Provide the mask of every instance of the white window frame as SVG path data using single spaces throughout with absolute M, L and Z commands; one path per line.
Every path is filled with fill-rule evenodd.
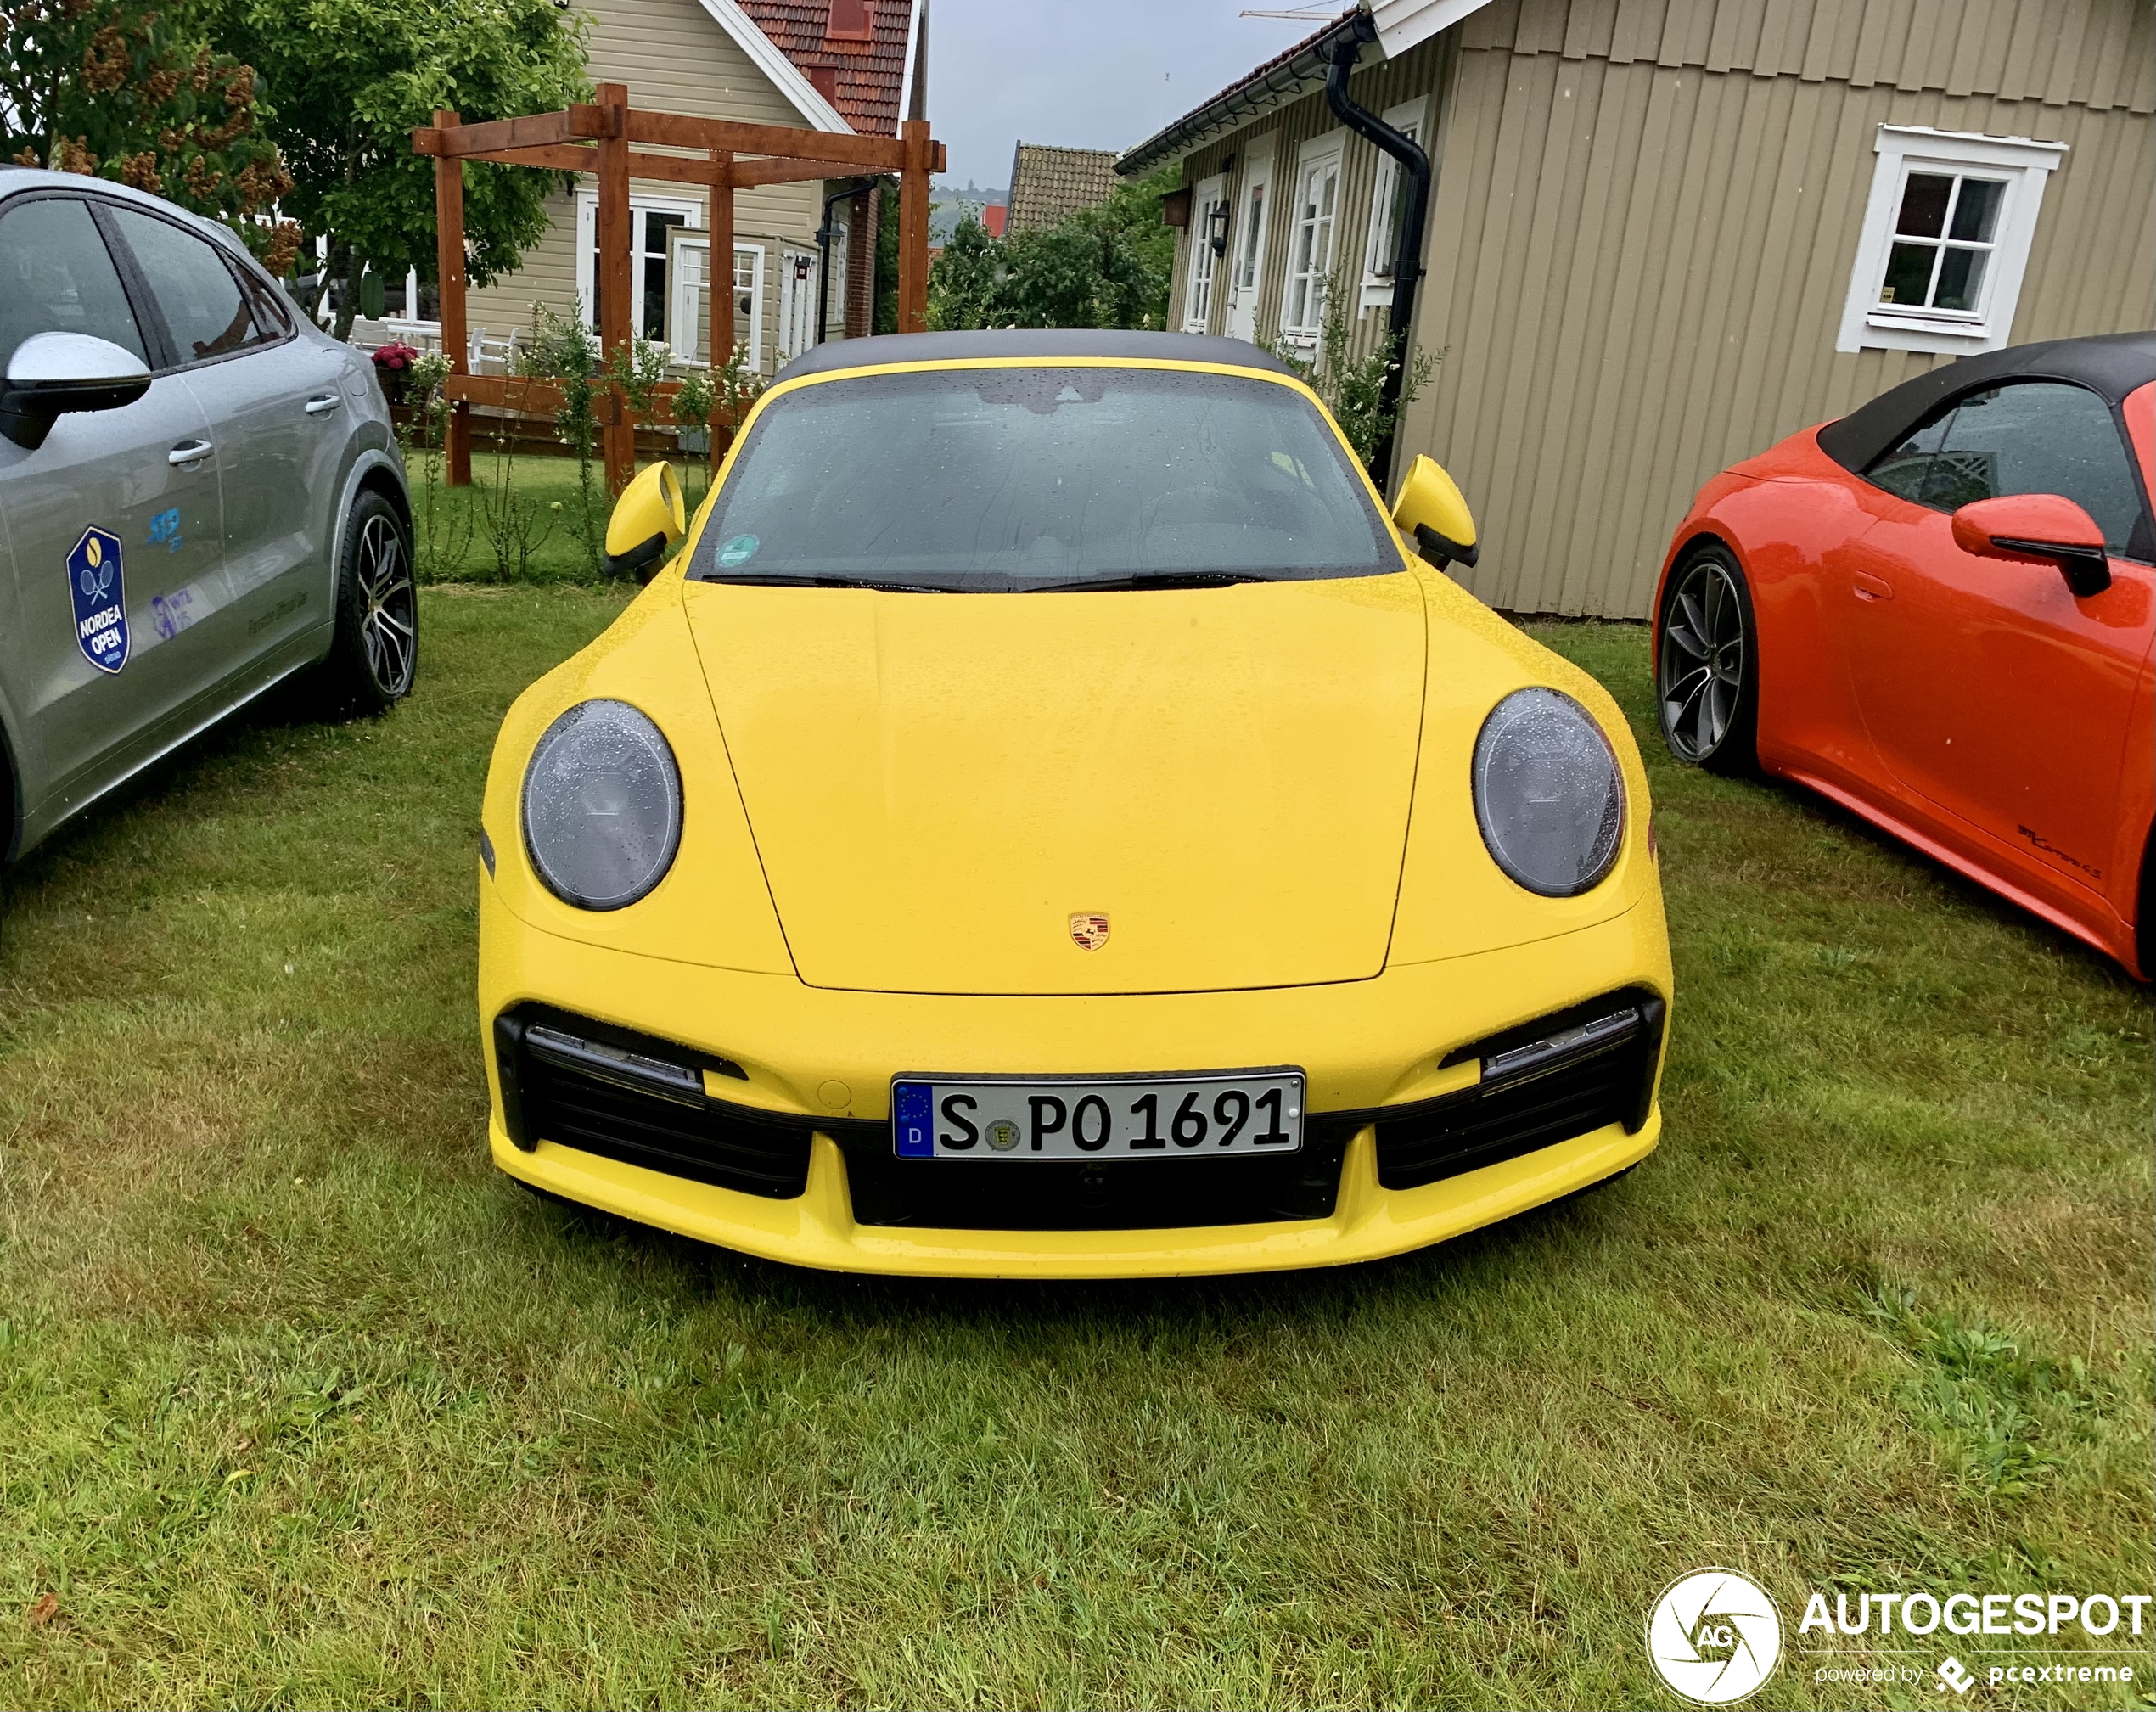
M 597 245 L 598 189 L 580 188 L 576 190 L 576 285 L 580 313 L 587 327 L 598 331 L 594 314 L 596 294 L 592 268 L 593 256 Z M 704 205 L 702 201 L 633 193 L 631 198 L 631 223 L 632 255 L 636 258 L 643 254 L 637 247 L 637 217 L 647 212 L 683 215 L 686 227 L 702 230 Z M 641 286 L 632 277 L 632 331 L 639 330 L 632 304 L 641 301 Z
M 1337 266 L 1345 132 L 1336 130 L 1306 141 L 1298 152 L 1293 176 L 1287 233 L 1288 248 L 1278 313 L 1279 334 L 1285 344 L 1315 352 L 1322 334 L 1326 282 Z M 1334 177 L 1330 215 L 1317 217 L 1324 221 L 1325 238 L 1322 263 L 1313 246 L 1312 267 L 1305 274 L 1297 272 L 1297 260 L 1305 227 L 1317 225 L 1317 219 L 1305 219 L 1304 192 L 1311 175 L 1329 170 Z M 1299 279 L 1308 279 L 1304 321 L 1290 322 L 1289 313 Z
M 815 342 L 816 310 L 820 283 L 818 277 L 819 257 L 816 250 L 782 245 L 780 255 L 778 290 L 778 364 L 781 366 L 812 348 Z M 796 280 L 796 271 L 805 261 L 806 274 Z
M 741 289 L 744 259 L 750 261 L 748 286 L 750 300 L 749 318 L 748 367 L 751 372 L 761 372 L 763 362 L 763 328 L 765 303 L 766 249 L 761 244 L 737 242 L 734 246 L 734 276 L 732 288 L 737 294 Z
M 676 239 L 672 252 L 677 257 L 689 252 L 697 256 L 697 275 L 692 278 L 685 269 L 677 269 L 670 278 L 669 289 L 672 297 L 671 324 L 678 338 L 685 326 L 701 331 L 707 325 L 705 316 L 699 314 L 697 297 L 709 269 L 710 239 L 708 233 L 697 238 Z M 737 239 L 733 246 L 734 271 L 733 290 L 742 289 L 742 263 L 750 262 L 748 368 L 761 373 L 763 352 L 762 333 L 764 309 L 765 246 L 750 239 Z M 673 362 L 690 368 L 710 366 L 677 346 L 669 348 Z
M 1366 315 L 1374 307 L 1389 307 L 1393 300 L 1394 282 L 1390 271 L 1393 258 L 1388 246 L 1390 208 L 1402 168 L 1392 155 L 1379 149 L 1366 233 L 1362 275 L 1359 294 L 1358 316 Z M 1385 110 L 1381 115 L 1383 121 L 1425 147 L 1427 98 L 1420 98 Z
M 1223 257 L 1216 256 L 1209 237 L 1214 210 L 1227 200 L 1226 177 L 1217 173 L 1200 182 L 1193 189 L 1187 233 L 1187 259 L 1182 330 L 1188 334 L 1209 332 L 1216 280 L 1221 277 Z
M 1224 328 L 1227 336 L 1250 340 L 1255 337 L 1257 306 L 1262 290 L 1270 228 L 1277 211 L 1274 134 L 1269 132 L 1252 140 L 1244 150 L 1235 199 L 1237 210 L 1229 236 Z
M 1874 143 L 1878 157 L 1835 348 L 1843 353 L 1872 348 L 1959 355 L 1996 350 L 2008 344 L 2047 180 L 2069 151 L 2067 143 L 1948 132 L 1922 126 L 1881 125 Z M 1906 181 L 1912 172 L 1976 177 L 2003 182 L 2004 189 L 1977 309 L 1968 312 L 1880 302 Z
M 849 337 L 847 299 L 851 279 L 850 255 L 855 205 L 851 199 L 829 210 L 830 236 L 828 241 L 828 271 L 819 287 L 824 295 L 819 302 L 828 342 L 837 342 Z

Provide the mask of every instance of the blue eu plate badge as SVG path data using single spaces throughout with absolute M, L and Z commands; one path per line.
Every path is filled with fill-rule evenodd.
M 126 664 L 129 651 L 129 635 L 125 608 L 121 540 L 113 532 L 93 526 L 87 528 L 66 559 L 78 643 L 86 658 L 101 671 L 116 675 Z
M 932 1137 L 933 1117 L 933 1086 L 928 1083 L 901 1082 L 895 1085 L 893 1107 L 896 1131 L 896 1153 L 901 1158 L 932 1158 L 935 1155 Z

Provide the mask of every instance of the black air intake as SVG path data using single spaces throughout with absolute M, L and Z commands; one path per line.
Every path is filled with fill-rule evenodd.
M 860 1127 L 835 1137 L 845 1153 L 854 1218 L 862 1225 L 1020 1231 L 1092 1231 L 1164 1229 L 1326 1219 L 1334 1211 L 1347 1132 L 1306 1131 L 1302 1152 L 1288 1157 L 1104 1161 L 1015 1159 L 997 1163 L 901 1159 L 894 1157 L 888 1125 Z
M 771 1198 L 791 1198 L 805 1192 L 814 1120 L 711 1099 L 702 1091 L 705 1068 L 739 1077 L 738 1065 L 685 1047 L 562 1013 L 531 1007 L 497 1018 L 494 1036 L 507 1126 L 514 1144 L 529 1152 L 541 1140 L 657 1171 Z
M 1496 1164 L 1619 1123 L 1633 1133 L 1645 1124 L 1650 1109 L 1667 1008 L 1659 997 L 1642 990 L 1626 990 L 1536 1020 L 1461 1048 L 1444 1062 L 1481 1061 L 1481 1079 L 1476 1086 L 1414 1105 L 1326 1116 L 1325 1122 L 1375 1123 L 1378 1181 L 1387 1189 L 1411 1188 Z

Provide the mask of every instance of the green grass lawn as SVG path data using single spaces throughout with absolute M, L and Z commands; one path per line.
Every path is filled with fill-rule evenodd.
M 578 463 L 569 457 L 525 451 L 508 456 L 497 449 L 482 419 L 473 441 L 471 486 L 454 490 L 426 479 L 435 459 L 418 450 L 407 456 L 415 514 L 415 555 L 422 582 L 553 585 L 602 581 L 594 570 L 582 521 L 588 503 L 592 520 L 590 541 L 601 542 L 612 502 L 600 463 L 590 467 L 588 497 Z M 700 460 L 676 456 L 671 460 L 692 513 L 705 492 L 706 471 Z
M 1679 985 L 1660 1150 L 1607 1189 L 1403 1260 L 1321 1274 L 1122 1286 L 878 1282 L 789 1271 L 538 1202 L 490 1167 L 474 999 L 476 803 L 495 724 L 513 694 L 620 609 L 604 590 L 430 590 L 419 693 L 387 719 L 335 727 L 260 717 L 210 742 L 14 873 L 0 941 L 0 1704 L 1674 1705 L 1644 1659 L 1642 1622 L 1664 1583 L 1701 1563 L 1747 1568 L 1780 1597 L 1792 1650 L 1764 1705 L 1938 1705 L 1937 1659 L 2014 1642 L 1939 1638 L 1910 1688 L 1815 1687 L 1815 1667 L 1867 1656 L 1794 1630 L 1811 1587 L 2144 1591 L 2152 1585 L 2151 1002 L 2097 957 L 1799 793 L 1672 768 L 1652 733 L 1643 634 L 1624 626 L 1554 626 L 1542 634 L 1611 683 L 1640 729 L 1654 780 Z M 1979 1689 L 1969 1705 L 2148 1704 L 2136 1689 Z

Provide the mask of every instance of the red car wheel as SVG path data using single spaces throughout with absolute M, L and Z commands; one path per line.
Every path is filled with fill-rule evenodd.
M 1677 759 L 1722 773 L 1743 773 L 1756 770 L 1757 666 L 1754 611 L 1743 573 L 1728 551 L 1718 546 L 1703 546 L 1688 555 L 1670 578 L 1659 622 L 1657 671 L 1658 700 L 1665 743 Z

